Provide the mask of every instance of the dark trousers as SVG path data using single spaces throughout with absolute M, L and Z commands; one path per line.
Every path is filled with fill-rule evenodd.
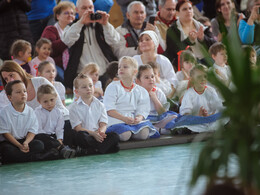
M 111 132 L 113 133 L 107 133 L 107 136 L 102 143 L 96 141 L 94 137 L 90 136 L 87 132 L 83 131 L 77 131 L 72 129 L 69 121 L 65 121 L 64 132 L 64 138 L 63 142 L 65 145 L 69 145 L 71 147 L 76 147 L 78 146 L 82 148 L 86 149 L 91 153 L 99 153 L 101 154 L 118 152 L 119 148 L 118 144 L 119 142 L 119 138 L 118 134 Z
M 52 148 L 57 148 L 61 145 L 59 141 L 56 139 L 56 135 L 55 134 L 51 135 L 46 134 L 42 133 L 41 134 L 37 134 L 35 137 L 35 139 L 42 141 L 44 145 L 44 150 L 47 151 L 51 149 Z
M 0 151 L 2 154 L 2 161 L 4 164 L 8 163 L 12 163 L 25 162 L 34 161 L 35 157 L 36 154 L 42 152 L 44 149 L 44 144 L 40 140 L 34 139 L 29 143 L 29 150 L 31 150 L 27 153 L 22 152 L 19 148 L 8 141 L 5 141 L 0 144 Z M 20 139 L 16 141 L 20 142 L 22 144 L 25 140 L 26 139 Z

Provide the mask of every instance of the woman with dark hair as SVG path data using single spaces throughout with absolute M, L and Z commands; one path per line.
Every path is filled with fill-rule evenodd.
M 217 16 L 211 20 L 212 30 L 214 37 L 219 41 L 221 41 L 223 35 L 227 35 L 229 31 L 232 18 L 232 13 L 234 13 L 236 18 L 237 23 L 237 27 L 238 26 L 241 19 L 245 18 L 245 16 L 241 13 L 237 13 L 235 8 L 235 4 L 234 0 L 216 0 L 216 4 L 215 6 L 217 14 Z
M 177 71 L 178 57 L 178 52 L 185 49 L 190 48 L 198 59 L 201 61 L 204 61 L 205 55 L 204 51 L 207 52 L 208 48 L 215 42 L 216 42 L 211 33 L 209 29 L 193 18 L 193 12 L 192 3 L 187 0 L 182 0 L 177 2 L 176 9 L 176 13 L 178 18 L 167 31 L 166 42 L 167 47 L 164 55 L 168 57 L 173 64 Z

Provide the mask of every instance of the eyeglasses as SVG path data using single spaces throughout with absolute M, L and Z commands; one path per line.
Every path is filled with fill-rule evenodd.
M 67 16 L 70 15 L 75 16 L 75 13 L 74 12 L 70 12 L 66 11 L 66 12 L 61 13 L 65 15 Z

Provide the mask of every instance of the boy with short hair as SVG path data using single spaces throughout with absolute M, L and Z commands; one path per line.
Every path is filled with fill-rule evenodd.
M 38 135 L 37 133 L 36 138 L 40 140 L 44 143 L 44 147 L 46 151 L 48 151 L 52 149 L 58 149 L 61 157 L 65 158 L 65 159 L 69 158 L 73 158 L 75 155 L 75 150 L 63 145 L 64 122 L 64 119 L 62 113 L 56 106 L 57 94 L 52 86 L 45 84 L 47 85 L 42 85 L 38 88 L 37 95 L 37 99 L 41 106 L 37 107 L 35 110 L 36 115 L 38 120 L 39 126 Z
M 79 155 L 83 155 L 97 153 L 103 154 L 106 153 L 117 152 L 119 149 L 118 143 L 119 141 L 119 136 L 115 133 L 106 133 L 107 125 L 108 122 L 107 115 L 104 105 L 94 96 L 94 87 L 93 82 L 91 78 L 83 74 L 79 74 L 74 80 L 75 93 L 80 97 L 76 102 L 72 103 L 69 109 L 70 113 L 70 121 L 73 129 L 71 134 L 74 139 L 74 144 L 79 150 L 79 148 L 83 149 Z
M 0 134 L 3 134 L 6 140 L 1 145 L 2 161 L 3 163 L 26 162 L 34 160 L 37 160 L 34 154 L 37 154 L 43 151 L 44 147 L 43 143 L 39 140 L 33 138 L 36 136 L 34 135 L 38 133 L 38 124 L 36 116 L 32 108 L 26 105 L 27 97 L 27 93 L 25 85 L 22 81 L 17 80 L 9 82 L 6 86 L 5 89 L 7 96 L 11 103 L 7 106 L 2 109 L 0 113 Z
M 212 68 L 216 74 L 217 78 L 221 81 L 228 87 L 230 86 L 231 80 L 231 71 L 229 66 L 227 64 L 226 66 L 227 59 L 226 48 L 224 44 L 220 42 L 216 42 L 209 48 L 209 52 L 211 56 L 215 62 Z

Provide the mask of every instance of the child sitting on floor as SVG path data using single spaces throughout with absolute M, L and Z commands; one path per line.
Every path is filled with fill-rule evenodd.
M 30 161 L 35 160 L 33 156 L 38 153 L 42 152 L 44 150 L 44 146 L 42 142 L 34 138 L 38 131 L 38 124 L 36 116 L 32 108 L 26 105 L 27 98 L 27 94 L 25 85 L 22 81 L 17 80 L 11 81 L 6 85 L 5 90 L 7 96 L 11 103 L 7 106 L 2 109 L 0 113 L 0 134 L 3 134 L 6 140 L 0 146 L 0 151 L 2 154 L 2 163 L 26 162 Z
M 180 65 L 181 71 L 178 71 L 176 74 L 177 78 L 179 81 L 188 80 L 190 79 L 190 71 L 196 63 L 197 61 L 195 55 L 189 50 L 184 50 L 180 55 Z
M 147 117 L 150 111 L 150 101 L 148 92 L 142 87 L 135 84 L 134 80 L 137 73 L 138 64 L 134 58 L 125 56 L 119 60 L 118 69 L 118 73 L 119 81 L 114 81 L 110 83 L 106 89 L 104 97 L 104 102 L 108 115 L 108 132 L 117 132 L 119 135 L 121 141 L 126 141 L 131 138 L 141 140 L 147 139 L 151 136 L 159 134 L 149 121 L 144 121 Z
M 73 158 L 75 154 L 75 150 L 71 149 L 67 146 L 63 145 L 64 122 L 64 118 L 60 110 L 56 106 L 57 95 L 53 87 L 49 85 L 42 85 L 38 88 L 37 95 L 37 99 L 41 106 L 37 107 L 35 111 L 38 121 L 39 127 L 38 134 L 34 137 L 39 140 L 41 140 L 44 144 L 44 148 L 46 152 L 52 149 L 58 149 L 61 157 L 65 158 Z
M 56 73 L 57 75 L 57 69 L 56 71 L 55 65 L 48 61 L 44 61 L 40 63 L 38 67 L 38 76 L 41 76 L 45 78 L 52 83 L 58 93 L 63 104 L 65 107 L 65 89 L 64 85 L 60 82 L 59 81 L 55 81 Z
M 222 102 L 216 92 L 214 88 L 207 86 L 207 71 L 208 71 L 207 67 L 201 64 L 196 64 L 190 72 L 191 81 L 193 87 L 189 88 L 185 93 L 180 108 L 180 115 L 189 115 L 206 117 L 214 114 L 221 111 L 223 108 Z M 217 129 L 215 123 L 211 123 L 207 124 L 188 125 L 184 126 L 195 132 L 211 131 Z
M 77 101 L 72 103 L 69 109 L 70 115 L 70 120 L 73 130 L 67 135 L 71 137 L 65 139 L 75 139 L 70 142 L 74 145 L 78 147 L 77 149 L 81 153 L 78 155 L 83 155 L 96 153 L 100 153 L 100 154 L 116 152 L 119 150 L 118 141 L 119 143 L 119 136 L 115 133 L 107 133 L 107 114 L 103 103 L 98 100 L 94 95 L 94 87 L 93 82 L 91 78 L 83 74 L 79 74 L 74 80 L 74 85 L 75 91 L 79 98 Z
M 23 40 L 16 40 L 12 45 L 10 51 L 12 57 L 14 61 L 18 63 L 27 73 L 31 73 L 31 69 L 29 65 L 29 61 L 31 60 L 31 54 L 32 50 L 30 42 Z
M 177 117 L 176 115 L 170 114 L 166 115 L 166 111 L 168 111 L 170 105 L 167 101 L 167 99 L 165 95 L 160 89 L 155 86 L 155 78 L 152 67 L 149 65 L 141 65 L 139 67 L 137 76 L 136 83 L 146 89 L 149 94 L 150 100 L 150 107 L 151 107 L 149 115 L 151 117 L 162 115 L 164 113 L 165 113 L 165 117 L 159 121 L 155 120 L 151 121 L 155 123 L 154 126 L 161 130 L 161 133 L 165 134 L 167 130 L 163 129 L 163 133 L 161 128 L 164 128 L 165 124 L 172 119 Z

